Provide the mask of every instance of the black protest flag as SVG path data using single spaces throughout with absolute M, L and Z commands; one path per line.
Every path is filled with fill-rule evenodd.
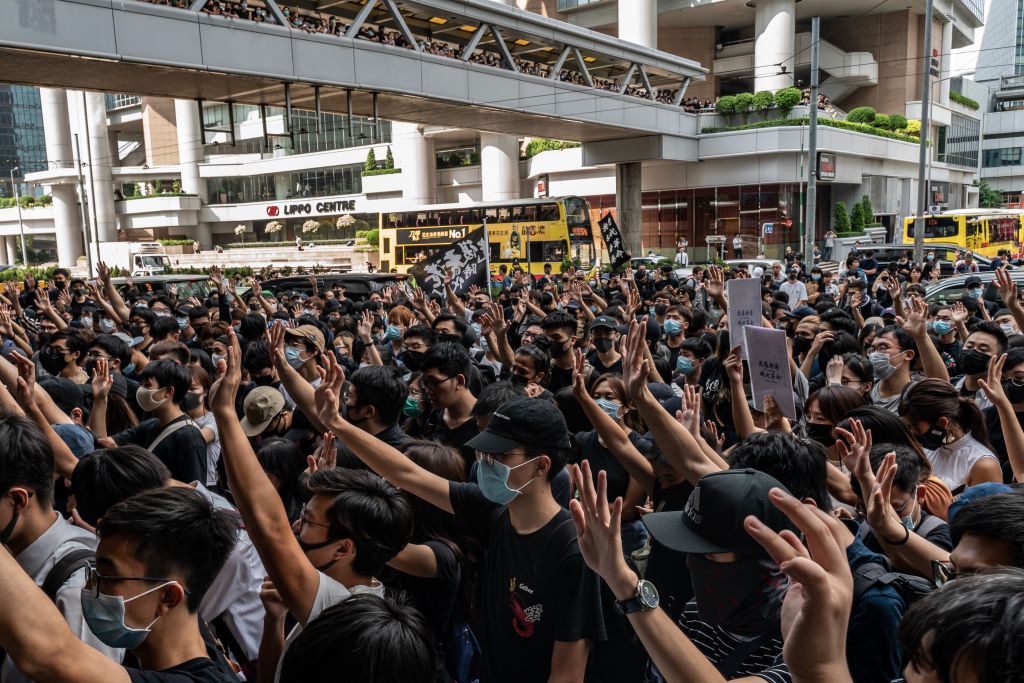
M 486 226 L 481 226 L 462 239 L 439 249 L 429 257 L 410 268 L 409 272 L 415 279 L 417 284 L 428 296 L 436 292 L 444 293 L 445 273 L 450 273 L 452 277 L 451 285 L 454 291 L 459 292 L 466 291 L 473 284 L 485 289 L 488 278 L 488 248 Z
M 602 236 L 608 250 L 612 270 L 616 270 L 630 260 L 630 255 L 625 249 L 620 231 L 611 213 L 606 213 L 598 222 Z

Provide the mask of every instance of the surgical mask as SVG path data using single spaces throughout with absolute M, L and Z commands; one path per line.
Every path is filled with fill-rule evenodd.
M 190 320 L 186 317 L 177 317 L 176 319 L 179 329 L 179 330 L 183 330 L 187 328 Z
M 286 347 L 285 352 L 287 362 L 292 368 L 297 370 L 305 364 L 308 359 L 301 358 L 302 351 L 294 347 Z
M 595 402 L 601 410 L 614 420 L 620 420 L 620 411 L 622 407 L 622 404 L 614 400 L 602 398 L 597 398 Z
M 963 350 L 959 360 L 960 369 L 967 375 L 977 375 L 986 372 L 991 358 L 990 354 L 983 353 L 973 349 Z
M 1012 323 L 1001 323 L 999 326 L 1000 328 L 1008 337 L 1017 334 L 1017 330 Z
M 821 280 L 821 275 L 817 273 L 813 273 L 812 272 L 811 277 L 813 281 L 817 281 Z
M 612 349 L 613 344 L 613 340 L 610 338 L 598 338 L 594 340 L 594 345 L 597 351 L 601 353 L 605 353 Z
M 105 318 L 99 320 L 99 328 L 102 333 L 107 334 L 112 333 L 115 328 L 114 322 L 112 320 Z
M 135 364 L 134 363 L 130 363 L 122 369 L 122 374 L 129 374 L 133 373 L 135 368 Z
M 402 339 L 403 334 L 402 329 L 394 325 L 388 325 L 386 329 L 386 334 L 387 338 L 391 341 L 398 341 Z
M 912 513 L 901 517 L 901 522 L 906 529 L 910 531 L 914 531 L 915 526 Z
M 678 372 L 685 376 L 691 376 L 696 369 L 696 365 L 693 360 L 687 357 L 681 355 L 677 358 L 676 367 Z
M 88 316 L 83 316 L 80 320 L 80 324 L 82 328 L 91 330 L 93 327 L 93 318 Z
M 521 464 L 513 467 L 486 458 L 479 461 L 478 474 L 478 485 L 485 498 L 498 505 L 504 506 L 509 504 L 535 479 L 531 479 L 518 489 L 513 489 L 508 486 L 508 480 L 512 470 L 528 464 L 538 458 L 532 458 Z
M 949 333 L 952 329 L 952 324 L 949 322 L 940 320 L 936 320 L 931 323 L 932 330 L 939 336 L 943 336 Z
M 410 396 L 406 398 L 402 411 L 402 414 L 408 417 L 419 417 L 423 412 L 423 407 L 421 402 Z
M 967 290 L 967 293 L 970 298 L 975 299 L 980 298 L 983 290 L 979 287 L 972 287 Z
M 214 353 L 210 355 L 215 367 L 221 362 L 219 361 L 225 360 L 225 356 L 221 354 Z
M 154 398 L 156 394 L 167 389 L 163 388 L 152 389 L 140 386 L 137 390 L 136 397 L 141 408 L 146 412 L 152 412 L 168 401 L 169 397 L 165 396 L 163 399 L 157 400 Z
M 161 617 L 157 617 L 144 628 L 133 628 L 125 625 L 125 604 L 177 582 L 168 581 L 127 600 L 121 596 L 113 596 L 104 594 L 92 595 L 83 590 L 81 594 L 81 606 L 83 616 L 93 634 L 98 639 L 109 647 L 133 650 L 141 646 L 151 631 L 152 626 Z
M 869 360 L 873 368 L 875 378 L 879 380 L 884 380 L 893 375 L 896 371 L 905 361 L 896 366 L 891 365 L 889 355 L 883 352 L 873 352 L 869 354 Z
M 679 334 L 682 330 L 681 323 L 676 320 L 666 320 L 664 324 L 664 329 L 666 334 L 670 336 L 675 336 Z
M 172 313 L 165 311 L 160 311 L 155 313 L 156 317 L 161 318 L 167 318 L 172 317 Z
M 926 258 L 929 261 L 933 261 L 935 257 L 933 254 L 928 254 Z
M 835 439 L 832 435 L 833 426 L 830 424 L 815 423 L 807 422 L 805 425 L 805 430 L 807 437 L 827 448 L 835 445 Z

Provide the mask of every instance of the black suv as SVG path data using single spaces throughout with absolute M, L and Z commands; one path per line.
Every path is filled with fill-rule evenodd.
M 326 273 L 316 275 L 319 292 L 331 289 L 336 285 L 344 286 L 346 298 L 358 301 L 365 300 L 374 292 L 380 292 L 392 285 L 401 285 L 410 279 L 408 275 L 389 273 Z M 263 288 L 271 291 L 276 295 L 295 292 L 309 295 L 313 293 L 309 275 L 269 279 L 262 283 Z
M 909 261 L 913 259 L 914 246 L 910 244 L 864 244 L 855 252 L 850 253 L 860 255 L 869 250 L 873 251 L 875 259 L 881 267 L 898 261 L 901 256 L 905 254 Z M 958 254 L 968 250 L 955 245 L 939 244 L 924 244 L 924 253 L 934 252 L 940 267 L 940 277 L 944 278 L 954 275 L 954 265 L 958 259 Z M 992 271 L 991 258 L 974 254 L 974 259 L 978 264 L 980 271 Z M 1005 262 L 1008 268 L 1013 269 L 1009 262 Z

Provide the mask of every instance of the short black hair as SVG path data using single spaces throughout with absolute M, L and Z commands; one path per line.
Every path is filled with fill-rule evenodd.
M 154 296 L 146 303 L 151 310 L 156 303 L 163 303 L 169 310 L 174 311 L 176 307 L 169 297 L 160 293 L 159 295 Z
M 976 536 L 992 540 L 1005 542 L 1012 558 L 1012 566 L 1024 569 L 1024 493 L 1017 491 L 982 497 L 969 502 L 956 512 L 950 523 L 950 535 L 955 547 L 965 535 Z
M 815 442 L 782 432 L 759 432 L 751 435 L 739 442 L 732 451 L 729 458 L 730 469 L 752 468 L 763 472 L 773 477 L 781 483 L 798 499 L 811 498 L 821 510 L 830 511 L 832 506 L 826 482 L 827 475 L 825 450 Z
M 161 388 L 171 387 L 174 392 L 172 399 L 173 403 L 180 406 L 191 386 L 191 376 L 186 367 L 176 361 L 168 359 L 164 359 L 148 363 L 139 376 L 140 383 L 153 378 Z
M 872 471 L 877 472 L 887 454 L 891 452 L 895 452 L 897 469 L 893 482 L 894 485 L 916 498 L 918 486 L 927 478 L 927 473 L 923 473 L 922 464 L 917 452 L 910 447 L 902 444 L 884 443 L 878 443 L 872 447 L 869 456 Z M 851 487 L 860 499 L 862 493 L 859 482 L 856 476 L 851 476 Z
M 540 324 L 545 333 L 560 329 L 564 330 L 569 336 L 573 336 L 577 334 L 577 319 L 572 315 L 563 311 L 556 311 L 547 315 L 541 320 Z
M 487 386 L 481 391 L 471 412 L 472 417 L 484 417 L 488 418 L 504 403 L 514 398 L 525 396 L 525 390 L 507 381 L 498 381 Z
M 377 576 L 394 556 L 406 546 L 412 536 L 413 522 L 410 504 L 402 492 L 371 471 L 335 468 L 319 470 L 309 476 L 306 485 L 311 495 L 323 495 L 333 498 L 326 515 L 329 521 L 329 538 L 352 539 L 356 552 L 352 569 L 364 576 Z
M 93 526 L 104 516 L 110 507 L 138 493 L 164 487 L 172 478 L 167 466 L 147 449 L 134 445 L 126 445 L 121 447 L 97 450 L 87 454 L 80 459 L 72 473 L 71 486 L 76 502 L 76 509 L 84 521 Z
M 80 330 L 72 328 L 66 328 L 58 330 L 50 336 L 51 343 L 55 341 L 64 340 L 69 351 L 77 355 L 76 360 L 79 364 L 84 364 L 85 357 L 91 344 L 92 337 L 91 333 L 86 333 Z
M 918 348 L 915 340 L 901 325 L 887 325 L 876 332 L 876 339 L 886 334 L 891 334 L 899 344 L 901 351 L 915 351 L 915 359 L 918 355 Z
M 843 331 L 855 336 L 858 334 L 858 325 L 851 315 L 842 309 L 835 307 L 830 307 L 819 315 L 822 323 L 828 323 L 832 327 L 833 331 Z
M 157 318 L 156 314 L 149 308 L 144 306 L 137 306 L 131 309 L 129 319 L 132 317 L 136 317 L 141 319 L 151 327 Z
M 195 614 L 214 579 L 223 566 L 239 538 L 239 526 L 236 518 L 228 511 L 217 509 L 198 492 L 190 487 L 167 487 L 137 494 L 112 506 L 98 522 L 97 533 L 101 538 L 118 537 L 127 542 L 136 558 L 144 564 L 147 577 L 166 577 L 176 573 L 183 577 L 188 611 Z
M 454 377 L 460 374 L 469 379 L 471 360 L 467 350 L 462 345 L 450 342 L 442 342 L 432 346 L 428 349 L 420 366 L 420 370 L 437 369 L 448 377 Z
M 91 346 L 99 348 L 106 354 L 120 361 L 120 367 L 124 370 L 132 361 L 132 349 L 124 340 L 112 334 L 100 334 L 92 341 Z
M 1006 353 L 1008 339 L 999 324 L 993 321 L 987 321 L 983 320 L 974 324 L 969 329 L 969 335 L 978 332 L 986 333 L 996 338 L 998 347 L 998 354 Z
M 434 680 L 436 670 L 433 637 L 421 613 L 401 600 L 363 593 L 353 595 L 342 602 L 329 608 L 308 624 L 286 651 L 281 662 L 280 683 L 334 683 L 342 670 L 346 679 L 366 683 L 428 683 Z
M 260 372 L 268 368 L 274 367 L 265 339 L 259 339 L 259 340 L 251 342 L 246 346 L 243 354 L 242 363 L 243 368 L 252 375 Z
M 691 337 L 685 339 L 680 346 L 680 350 L 686 350 L 690 352 L 696 357 L 700 359 L 705 359 L 712 355 L 713 351 L 709 343 L 701 337 Z
M 359 406 L 372 405 L 383 423 L 389 425 L 396 424 L 408 396 L 408 386 L 395 366 L 368 366 L 357 369 L 349 379 L 357 394 L 356 398 Z
M 435 332 L 439 324 L 448 321 L 453 321 L 457 330 L 459 335 L 465 335 L 468 328 L 468 325 L 464 319 L 449 313 L 442 313 L 435 318 L 431 325 Z
M 949 582 L 910 607 L 900 623 L 899 641 L 907 660 L 917 669 L 935 671 L 937 681 L 950 682 L 958 679 L 958 672 L 967 666 L 979 682 L 1020 681 L 1020 661 L 1024 654 L 1021 648 L 1021 635 L 1024 631 L 1024 572 L 1017 568 L 1001 568 L 972 576 L 966 576 Z
M 247 342 L 252 342 L 262 339 L 267 327 L 267 321 L 263 316 L 258 313 L 248 313 L 242 319 L 239 326 L 239 335 Z
M 433 346 L 437 341 L 437 336 L 433 329 L 425 325 L 413 325 L 406 330 L 403 336 L 404 341 L 413 338 L 418 338 L 423 340 L 428 347 Z
M 150 335 L 154 341 L 161 341 L 176 333 L 180 333 L 180 329 L 177 322 L 176 318 L 169 316 L 158 316 L 155 321 L 151 324 Z
M 51 447 L 39 428 L 31 419 L 18 415 L 6 415 L 0 418 L 0 496 L 15 486 L 23 486 L 31 490 L 42 506 L 49 506 L 53 504 L 54 494 L 54 460 Z

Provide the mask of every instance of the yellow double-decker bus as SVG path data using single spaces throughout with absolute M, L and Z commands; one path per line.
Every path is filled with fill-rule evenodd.
M 582 267 L 587 268 L 594 262 L 595 252 L 589 206 L 585 199 L 578 197 L 528 199 L 467 205 L 429 205 L 391 213 L 381 213 L 379 220 L 380 271 L 406 273 L 411 266 L 428 257 L 440 248 L 462 239 L 486 222 L 488 231 L 491 271 L 495 273 L 500 265 L 507 265 L 510 272 L 516 264 L 532 274 L 542 274 L 544 265 L 550 265 L 556 274 L 564 258 L 579 258 Z
M 904 220 L 903 240 L 904 244 L 913 244 L 918 224 L 923 221 L 925 243 L 937 243 L 956 245 L 984 256 L 996 256 L 1000 250 L 1006 249 L 1013 253 L 1019 252 L 1022 241 L 1021 211 L 1005 209 L 966 209 L 919 217 L 911 217 Z

